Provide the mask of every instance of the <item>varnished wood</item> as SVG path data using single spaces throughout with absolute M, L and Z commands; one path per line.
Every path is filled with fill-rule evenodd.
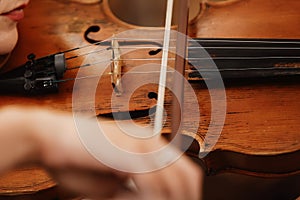
M 240 0 L 225 6 L 221 5 L 220 6 L 208 3 L 204 6 L 202 15 L 190 30 L 190 36 L 194 37 L 231 38 L 239 38 L 242 36 L 249 38 L 299 38 L 300 36 L 299 30 L 300 24 L 299 19 L 299 13 L 296 8 L 299 8 L 299 1 L 282 1 L 270 0 L 266 1 L 254 0 Z
M 56 184 L 44 170 L 34 167 L 27 167 L 29 168 L 24 168 L 11 172 L 8 173 L 0 179 L 0 193 L 3 195 L 7 195 L 9 196 L 12 192 L 17 195 L 26 194 L 30 194 L 38 192 L 43 190 L 46 188 L 51 188 L 55 186 Z M 24 180 L 24 178 L 25 173 L 26 174 L 26 178 Z
M 294 79 L 243 80 L 226 82 L 227 107 L 225 124 L 218 142 L 214 148 L 217 156 L 207 157 L 206 164 L 218 157 L 218 152 L 222 152 L 221 161 L 225 166 L 221 169 L 216 168 L 213 164 L 207 166 L 208 172 L 227 170 L 228 166 L 233 167 L 228 171 L 264 177 L 276 174 L 274 171 L 268 172 L 267 168 L 272 168 L 272 163 L 264 162 L 253 164 L 257 169 L 244 165 L 243 161 L 236 153 L 246 159 L 252 159 L 265 156 L 276 162 L 282 155 L 295 154 L 297 159 L 300 146 L 299 122 L 300 114 L 300 86 L 298 78 Z M 86 44 L 83 38 L 83 32 L 91 25 L 97 24 L 102 28 L 100 32 L 92 36 L 97 39 L 105 39 L 110 37 L 112 33 L 123 32 L 127 27 L 114 23 L 104 14 L 101 4 L 85 5 L 56 0 L 32 0 L 26 11 L 26 18 L 19 24 L 20 40 L 4 71 L 26 62 L 26 56 L 33 52 L 41 56 Z M 224 6 L 207 6 L 198 20 L 189 30 L 191 37 L 243 37 L 266 38 L 300 38 L 299 31 L 299 12 L 300 5 L 298 1 L 291 0 L 287 1 L 270 0 L 266 1 L 256 0 L 243 0 Z M 61 83 L 59 93 L 41 96 L 1 95 L 1 106 L 10 105 L 21 105 L 26 106 L 37 105 L 57 110 L 72 111 L 72 103 L 73 81 Z M 211 100 L 205 85 L 198 82 L 190 82 L 197 93 L 201 115 L 200 127 L 196 135 L 187 129 L 184 134 L 194 137 L 199 145 L 203 147 L 203 141 L 210 123 Z M 110 102 L 112 91 L 109 76 L 104 76 L 100 82 L 101 91 L 97 93 L 95 106 L 97 115 L 106 115 L 112 112 Z M 156 92 L 156 85 L 143 87 L 132 96 L 130 111 L 146 110 L 155 105 L 155 100 L 147 98 L 148 92 Z M 298 171 L 289 172 L 288 168 L 283 174 L 285 178 L 275 180 L 279 182 L 283 180 L 291 184 L 299 183 L 299 178 L 295 175 Z M 10 190 L 12 195 L 16 194 L 34 192 L 31 188 L 25 191 L 13 193 L 12 188 L 4 190 L 8 185 L 2 182 L 1 193 L 6 195 Z M 49 180 L 48 175 L 42 175 L 33 181 L 33 187 L 40 185 L 45 179 Z M 84 109 L 80 112 L 87 113 L 92 109 L 89 102 L 82 102 Z M 193 117 L 193 112 L 189 112 L 189 118 L 184 123 L 190 126 L 194 126 Z M 149 117 L 136 119 L 136 123 L 149 123 Z M 185 99 L 185 110 L 193 110 L 190 106 L 188 95 Z M 69 71 L 65 74 L 65 78 L 75 77 L 76 72 Z M 23 178 L 26 184 L 28 178 L 28 172 L 24 170 Z M 120 98 L 119 111 L 126 111 Z M 166 107 L 170 108 L 170 92 L 167 97 Z M 134 63 L 127 61 L 126 68 L 134 67 Z M 146 55 L 148 52 L 138 51 L 137 55 Z M 288 161 L 285 166 L 293 165 L 292 160 Z M 33 173 L 38 173 L 41 169 L 33 169 Z M 52 183 L 43 189 L 53 188 Z M 169 132 L 169 125 L 163 130 Z M 236 160 L 230 163 L 228 157 Z M 130 85 L 134 80 L 129 81 L 125 85 Z M 11 181 L 15 180 L 12 174 Z M 11 179 L 6 177 L 5 181 Z M 259 178 L 259 180 L 270 180 Z M 36 188 L 35 192 L 41 190 Z

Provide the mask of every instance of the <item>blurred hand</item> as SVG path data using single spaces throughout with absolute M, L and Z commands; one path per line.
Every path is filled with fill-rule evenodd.
M 79 138 L 73 117 L 69 114 L 38 109 L 6 108 L 0 112 L 0 146 L 0 173 L 12 168 L 20 164 L 36 162 L 47 168 L 60 185 L 81 195 L 95 199 L 164 199 L 181 200 L 186 199 L 193 200 L 197 200 L 201 199 L 202 187 L 202 174 L 199 166 L 196 166 L 187 156 L 182 156 L 175 162 L 161 169 L 146 173 L 133 173 L 123 172 L 109 167 L 94 158 L 86 149 Z M 124 134 L 113 122 L 104 121 L 100 119 L 105 135 L 115 144 L 130 151 L 142 153 L 151 151 L 166 144 L 163 138 L 146 140 L 141 141 Z M 134 164 L 115 157 L 111 157 L 111 159 L 116 159 L 119 165 L 125 167 Z M 147 160 L 146 165 L 155 165 L 155 160 Z M 132 180 L 134 184 L 134 188 L 128 185 L 128 180 Z M 109 149 L 103 149 L 103 154 L 109 152 Z

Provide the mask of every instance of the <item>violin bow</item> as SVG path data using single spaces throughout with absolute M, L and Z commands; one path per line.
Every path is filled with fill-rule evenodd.
M 171 25 L 173 9 L 174 1 L 172 0 L 167 0 L 167 6 L 165 22 L 164 37 L 163 41 L 162 54 L 161 65 L 159 81 L 158 90 L 157 103 L 154 122 L 154 135 L 158 135 L 161 131 L 163 126 L 163 116 L 164 110 L 163 112 L 164 102 L 166 81 L 167 71 L 168 56 L 169 52 L 169 48 L 171 32 Z
M 187 27 L 188 21 L 189 1 L 184 0 L 180 0 L 177 9 L 179 14 L 178 29 L 176 36 L 176 49 L 175 66 L 175 70 L 180 73 L 174 73 L 173 82 L 174 84 L 172 89 L 173 93 L 172 97 L 173 101 L 172 108 L 172 117 L 171 121 L 172 127 L 171 126 L 172 131 L 170 139 L 175 139 L 176 134 L 180 133 L 182 116 L 181 106 L 183 105 L 184 97 L 183 98 L 184 90 L 184 84 L 183 80 L 185 68 L 186 47 L 187 41 Z M 164 95 L 165 95 L 166 75 L 169 43 L 170 42 L 171 26 L 172 15 L 173 5 L 173 0 L 167 0 L 167 9 L 165 26 L 164 41 L 163 48 L 161 65 L 160 78 L 158 92 L 157 108 L 156 110 L 154 128 L 154 134 L 155 134 L 161 131 L 162 127 Z M 174 140 L 175 146 L 180 147 L 180 140 Z

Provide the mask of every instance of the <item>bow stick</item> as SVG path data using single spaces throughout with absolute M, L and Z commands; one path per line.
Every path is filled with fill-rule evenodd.
M 175 70 L 180 73 L 174 73 L 173 81 L 174 85 L 173 87 L 173 91 L 172 118 L 172 128 L 171 139 L 175 138 L 176 133 L 180 133 L 180 125 L 182 118 L 182 113 L 180 105 L 183 105 L 184 84 L 183 80 L 185 67 L 185 61 L 187 38 L 186 36 L 187 32 L 188 12 L 189 8 L 188 4 L 189 1 L 184 0 L 180 0 L 177 8 L 179 15 L 176 49 L 175 66 Z M 154 133 L 155 134 L 159 133 L 162 129 L 163 113 L 163 109 L 165 90 L 167 65 L 169 44 L 170 40 L 171 28 L 172 13 L 173 7 L 173 0 L 167 0 L 167 9 L 165 27 L 164 40 L 162 56 L 158 96 L 157 108 L 155 116 Z M 175 141 L 176 145 L 180 145 L 180 141 Z

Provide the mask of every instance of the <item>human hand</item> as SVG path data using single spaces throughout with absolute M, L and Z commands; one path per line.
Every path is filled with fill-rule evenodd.
M 107 198 L 114 199 L 192 199 L 200 199 L 201 189 L 201 170 L 185 156 L 180 157 L 177 161 L 160 169 L 145 173 L 135 173 L 123 172 L 105 165 L 96 159 L 88 152 L 80 139 L 72 116 L 68 114 L 37 109 L 33 110 L 26 110 L 18 108 L 10 108 L 1 112 L 0 118 L 7 123 L 2 125 L 1 138 L 1 142 L 10 141 L 10 146 L 19 146 L 16 144 L 23 144 L 19 151 L 11 151 L 12 157 L 8 158 L 6 168 L 10 168 L 17 163 L 21 163 L 36 162 L 46 167 L 57 181 L 62 186 L 81 195 L 96 199 L 103 199 Z M 111 141 L 123 148 L 136 152 L 146 152 L 151 151 L 158 147 L 165 145 L 167 142 L 162 139 L 146 141 L 141 142 L 123 134 L 114 122 L 105 122 L 101 124 Z M 110 158 L 119 161 L 120 166 L 130 166 L 132 163 L 125 162 L 115 157 Z M 133 180 L 137 190 L 132 190 L 128 185 L 128 179 Z M 154 165 L 155 160 L 149 160 L 145 165 Z M 103 149 L 104 154 L 110 151 L 108 149 Z M 0 153 L 0 159 L 6 156 Z M 13 144 L 17 136 L 17 143 Z M 9 134 L 14 137 L 5 137 Z

